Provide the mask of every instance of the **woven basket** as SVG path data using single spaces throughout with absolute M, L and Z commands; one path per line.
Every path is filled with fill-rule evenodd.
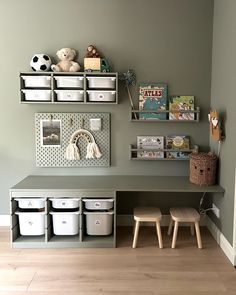
M 199 153 L 192 153 L 190 156 L 190 182 L 191 182 L 198 185 L 211 185 L 215 184 L 216 180 L 216 176 L 217 156 L 215 155 L 201 152 Z

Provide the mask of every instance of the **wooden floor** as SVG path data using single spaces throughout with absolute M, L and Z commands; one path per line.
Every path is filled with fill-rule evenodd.
M 7 228 L 0 228 L 0 295 L 77 295 L 109 294 L 140 295 L 173 295 L 236 295 L 236 271 L 206 229 L 202 230 L 202 236 L 204 249 L 200 250 L 197 248 L 195 238 L 190 235 L 189 229 L 180 229 L 176 249 L 170 249 L 171 239 L 166 234 L 167 228 L 163 230 L 164 249 L 158 249 L 155 228 L 140 228 L 138 248 L 132 250 L 132 228 L 118 228 L 118 248 L 106 249 L 11 249 L 9 242 L 9 232 Z

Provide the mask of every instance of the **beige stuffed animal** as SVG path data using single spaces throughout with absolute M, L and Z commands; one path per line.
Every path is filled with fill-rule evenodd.
M 76 62 L 73 61 L 76 55 L 76 51 L 74 49 L 68 48 L 63 48 L 57 51 L 57 55 L 60 61 L 55 65 L 53 64 L 51 67 L 51 69 L 55 72 L 76 72 L 80 70 L 80 65 Z

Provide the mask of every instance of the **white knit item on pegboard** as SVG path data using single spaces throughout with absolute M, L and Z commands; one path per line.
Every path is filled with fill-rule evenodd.
M 96 143 L 94 142 L 90 143 L 88 143 L 87 148 L 86 160 L 87 159 L 92 159 L 97 158 L 97 159 L 101 158 L 102 155 Z
M 66 149 L 65 156 L 66 159 L 69 160 L 80 160 L 80 155 L 79 150 L 76 144 L 74 143 L 69 143 L 69 144 Z

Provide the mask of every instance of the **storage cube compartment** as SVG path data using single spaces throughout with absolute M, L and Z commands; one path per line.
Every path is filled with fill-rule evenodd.
M 82 90 L 55 90 L 55 91 L 57 95 L 57 101 L 83 101 L 84 99 L 84 91 Z
M 83 199 L 83 201 L 85 204 L 85 208 L 89 210 L 108 210 L 112 208 L 113 208 L 114 200 L 115 199 Z
M 23 236 L 35 236 L 44 235 L 45 233 L 45 212 L 17 212 L 14 214 L 18 215 L 19 221 L 20 234 Z
M 24 86 L 27 87 L 31 87 L 46 88 L 50 88 L 51 86 L 51 76 L 44 76 L 40 75 L 38 76 L 21 76 L 24 82 Z
M 80 212 L 79 211 L 73 212 L 55 212 L 51 211 L 50 214 L 52 215 L 53 225 L 53 233 L 56 235 L 75 235 L 79 234 L 79 228 L 80 224 L 79 220 L 80 216 Z
M 115 89 L 116 85 L 116 77 L 87 77 L 88 85 L 88 87 L 92 89 L 99 88 Z
M 66 208 L 67 209 L 79 208 L 79 206 L 80 198 L 66 198 L 60 197 L 62 198 L 50 198 L 50 200 L 52 203 L 52 207 L 58 209 Z
M 55 76 L 55 77 L 57 88 L 84 88 L 84 77 L 80 76 Z
M 22 209 L 41 209 L 45 208 L 45 199 L 43 198 L 17 198 L 14 200 L 18 202 L 18 207 Z
M 84 213 L 86 217 L 86 229 L 87 235 L 102 236 L 104 236 L 112 234 L 113 228 L 113 220 L 114 212 L 112 211 L 108 211 L 110 212 L 84 212 Z
M 22 92 L 24 95 L 24 100 L 27 101 L 50 101 L 51 99 L 51 90 L 29 90 L 23 89 Z
M 115 102 L 116 98 L 116 91 L 107 91 L 103 90 L 105 91 L 87 91 L 88 97 L 88 101 L 101 102 Z

